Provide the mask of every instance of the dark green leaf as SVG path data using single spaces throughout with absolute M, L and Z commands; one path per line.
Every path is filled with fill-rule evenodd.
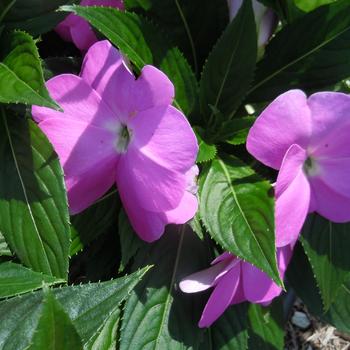
M 226 250 L 245 260 L 249 261 L 272 277 L 277 284 L 281 285 L 276 262 L 275 250 L 274 221 L 274 201 L 273 196 L 270 192 L 271 188 L 270 184 L 262 179 L 250 168 L 235 157 L 232 156 L 213 160 L 207 171 L 201 174 L 200 187 L 200 212 L 201 218 L 212 238 Z
M 51 285 L 64 282 L 64 280 L 45 275 L 31 270 L 31 269 L 26 268 L 21 265 L 10 262 L 5 262 L 0 264 L 0 298 L 8 297 L 28 292 L 37 289 L 41 288 L 44 284 Z
M 269 307 L 265 307 L 255 304 L 249 304 L 249 321 L 250 325 L 249 330 L 249 349 L 270 350 L 284 350 L 284 335 L 283 312 L 282 303 L 277 300 Z
M 209 144 L 204 141 L 201 135 L 201 131 L 198 127 L 195 131 L 199 147 L 199 151 L 198 153 L 196 162 L 199 163 L 206 162 L 210 161 L 214 159 L 217 153 L 217 150 L 215 145 L 213 144 Z
M 206 246 L 188 229 L 180 228 L 171 226 L 160 240 L 151 245 L 145 245 L 137 254 L 135 265 L 140 266 L 151 263 L 155 265 L 151 272 L 147 274 L 139 286 L 131 294 L 126 303 L 122 320 L 120 350 L 131 349 L 135 350 L 144 349 L 164 350 L 191 349 L 198 349 L 203 333 L 197 325 L 203 306 L 200 302 L 200 296 L 187 295 L 181 292 L 177 286 L 178 282 L 184 277 L 208 265 Z
M 71 217 L 72 229 L 71 228 L 72 236 L 72 242 L 70 250 L 70 255 L 74 255 L 81 250 L 87 245 L 104 233 L 105 233 L 111 228 L 116 226 L 117 217 L 116 216 L 119 205 L 119 200 L 117 195 L 115 192 L 111 192 L 81 213 L 78 214 Z
M 23 32 L 15 31 L 7 36 L 1 46 L 6 47 L 6 51 L 0 63 L 0 102 L 5 103 L 21 103 L 37 105 L 58 109 L 59 107 L 50 97 L 45 85 L 40 61 L 37 49 L 34 41 L 31 36 Z
M 350 76 L 350 51 L 348 43 L 350 39 L 350 17 L 343 14 L 350 12 L 350 2 L 342 0 L 330 5 L 323 6 L 312 12 L 298 19 L 280 31 L 267 47 L 265 57 L 258 65 L 254 84 L 247 99 L 248 102 L 266 101 L 291 88 L 299 88 L 309 90 L 321 89 Z
M 31 343 L 28 349 L 33 350 L 43 349 L 48 350 L 82 350 L 83 348 L 81 340 L 71 320 L 58 301 L 56 301 L 52 293 L 47 289 L 42 303 L 42 309 L 36 330 Z
M 121 253 L 121 261 L 119 271 L 123 271 L 127 265 L 134 256 L 140 247 L 141 248 L 144 244 L 144 242 L 140 240 L 140 239 L 137 235 L 133 229 L 125 212 L 122 208 L 119 213 L 118 226 L 118 231 L 120 239 Z
M 231 118 L 241 103 L 250 85 L 254 72 L 256 62 L 257 48 L 257 37 L 255 20 L 250 0 L 244 1 L 239 12 L 235 18 L 227 28 L 212 52 L 209 56 L 204 68 L 200 85 L 200 99 L 201 109 L 210 124 L 214 115 L 210 106 Z
M 149 266 L 128 276 L 106 282 L 75 286 L 71 286 L 53 290 L 53 294 L 71 319 L 84 345 L 100 331 L 108 321 L 111 314 L 114 313 L 120 303 L 128 297 L 130 292 L 149 269 Z M 43 292 L 35 292 L 30 294 L 6 300 L 0 303 L 0 350 L 20 350 L 27 349 L 35 333 L 36 328 L 41 313 L 43 309 Z
M 222 350 L 246 350 L 248 347 L 247 315 L 247 304 L 242 304 L 238 305 L 232 306 L 226 310 L 224 314 L 216 321 L 210 329 L 211 345 L 212 346 L 208 346 L 208 349 Z M 251 348 L 252 350 L 259 348 Z
M 174 84 L 176 94 L 174 104 L 182 109 L 184 113 L 189 114 L 195 106 L 197 94 L 197 83 L 194 75 L 188 63 L 178 49 L 172 48 L 156 27 L 143 18 L 131 13 L 118 11 L 117 9 L 74 6 L 64 6 L 60 8 L 64 11 L 71 11 L 84 18 L 123 52 L 140 71 L 145 64 L 153 64 L 163 70 Z
M 308 220 L 304 226 L 301 241 L 311 264 L 323 301 L 325 310 L 328 310 L 331 304 L 336 298 L 341 285 L 350 278 L 350 264 L 349 247 L 346 243 L 350 233 L 350 223 L 340 224 L 333 223 L 317 214 L 309 215 Z
M 11 249 L 24 264 L 39 272 L 61 278 L 67 278 L 70 238 L 69 215 L 62 168 L 56 155 L 47 139 L 34 122 L 27 120 L 22 120 L 12 115 L 5 116 L 5 110 L 0 110 L 1 115 L 0 124 L 0 229 Z

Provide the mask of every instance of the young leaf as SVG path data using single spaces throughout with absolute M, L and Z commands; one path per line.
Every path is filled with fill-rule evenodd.
M 298 88 L 309 90 L 321 89 L 337 82 L 350 76 L 350 47 L 346 44 L 350 39 L 350 17 L 343 14 L 350 12 L 350 4 L 348 0 L 341 0 L 332 4 L 321 7 L 303 16 L 281 30 L 267 47 L 264 59 L 258 64 L 254 83 L 247 98 L 247 102 L 253 102 L 266 101 L 274 98 L 279 94 L 293 88 Z
M 120 350 L 131 349 L 135 350 L 146 349 L 161 350 L 194 349 L 199 348 L 203 332 L 197 325 L 203 306 L 198 295 L 194 296 L 184 294 L 177 287 L 178 282 L 184 277 L 202 268 L 207 267 L 208 262 L 206 248 L 200 240 L 187 227 L 184 233 L 185 226 L 180 228 L 173 226 L 168 228 L 162 238 L 154 244 L 144 246 L 136 255 L 135 267 L 150 263 L 155 265 L 151 272 L 147 274 L 139 286 L 130 295 L 125 306 L 121 329 Z
M 235 18 L 229 25 L 209 56 L 204 68 L 200 85 L 200 103 L 202 112 L 205 116 L 207 121 L 211 122 L 214 115 L 212 109 L 217 109 L 229 118 L 231 118 L 243 99 L 250 85 L 254 72 L 256 62 L 257 48 L 257 38 L 256 27 L 251 0 L 244 1 L 239 12 Z
M 67 201 L 62 169 L 50 143 L 34 122 L 18 118 L 3 109 L 0 109 L 0 208 L 0 229 L 11 249 L 24 264 L 36 271 L 60 278 L 67 278 L 70 239 L 69 217 Z
M 145 19 L 133 13 L 123 12 L 116 9 L 97 7 L 63 6 L 60 10 L 67 11 L 71 11 L 85 19 L 123 52 L 140 71 L 145 64 L 153 64 L 163 70 L 174 84 L 176 94 L 174 104 L 178 107 L 182 109 L 185 114 L 190 114 L 195 106 L 197 97 L 197 82 L 189 64 L 177 48 L 172 47 L 159 31 L 159 29 Z
M 5 56 L 0 63 L 0 102 L 5 103 L 20 103 L 44 106 L 59 110 L 59 107 L 50 97 L 45 85 L 39 55 L 34 41 L 31 36 L 23 32 L 15 31 L 7 36 L 2 44 L 5 48 L 7 45 Z
M 344 243 L 348 239 L 350 227 L 350 223 L 333 223 L 317 214 L 311 214 L 304 226 L 301 241 L 305 251 L 308 257 L 320 291 L 326 312 L 332 303 L 336 300 L 339 290 L 344 282 L 350 278 L 350 257 L 348 251 L 348 246 Z
M 102 330 L 110 315 L 115 312 L 121 302 L 127 298 L 132 290 L 149 269 L 148 266 L 130 275 L 106 282 L 89 284 L 76 286 L 71 286 L 52 290 L 54 296 L 61 305 L 72 321 L 85 346 L 98 332 Z M 33 338 L 39 318 L 43 308 L 43 292 L 35 292 L 26 295 L 9 299 L 0 303 L 0 350 L 22 350 L 27 349 Z M 15 338 L 12 334 L 16 334 Z
M 12 253 L 8 246 L 4 237 L 0 231 L 0 256 L 12 256 Z
M 21 265 L 10 262 L 5 262 L 0 264 L 0 298 L 9 297 L 20 294 L 35 290 L 41 288 L 44 284 L 51 285 L 64 282 L 64 279 L 59 279 L 36 272 L 24 267 Z
M 276 262 L 274 226 L 274 198 L 270 193 L 271 187 L 269 183 L 263 180 L 250 168 L 235 157 L 232 156 L 213 160 L 207 171 L 201 174 L 200 189 L 200 213 L 202 221 L 213 239 L 226 250 L 253 264 L 266 273 L 278 284 L 282 284 L 280 279 Z
M 199 163 L 210 161 L 214 159 L 217 153 L 217 149 L 215 145 L 213 144 L 209 144 L 204 141 L 201 135 L 201 131 L 198 127 L 195 131 L 199 147 L 199 151 L 197 157 L 196 162 Z
M 44 291 L 45 295 L 42 304 L 42 310 L 34 336 L 28 349 L 31 350 L 43 349 L 52 350 L 58 350 L 67 349 L 82 350 L 83 348 L 81 340 L 71 320 L 58 301 L 56 301 L 52 293 L 48 290 Z

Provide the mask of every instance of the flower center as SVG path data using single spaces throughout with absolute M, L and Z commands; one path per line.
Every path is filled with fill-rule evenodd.
M 128 146 L 129 145 L 132 138 L 132 132 L 126 125 L 122 124 L 118 130 L 117 133 L 116 148 L 119 154 L 120 153 L 126 153 Z
M 303 168 L 307 176 L 315 176 L 319 174 L 319 167 L 317 163 L 314 158 L 313 158 L 309 156 L 308 157 L 304 163 Z

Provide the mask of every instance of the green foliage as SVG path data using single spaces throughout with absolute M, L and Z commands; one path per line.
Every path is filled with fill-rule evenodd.
M 63 279 L 59 279 L 33 271 L 30 269 L 26 268 L 21 265 L 10 262 L 0 263 L 0 298 L 9 297 L 20 294 L 35 290 L 40 288 L 44 285 L 52 285 L 65 282 Z
M 4 237 L 0 231 L 0 256 L 12 256 L 12 253 L 9 248 Z
M 204 141 L 201 135 L 203 133 L 203 129 L 197 128 L 195 131 L 198 143 L 199 149 L 196 162 L 201 163 L 210 161 L 214 159 L 217 153 L 217 149 L 215 145 L 213 144 L 209 144 Z
M 171 47 L 159 32 L 159 29 L 145 19 L 133 13 L 122 12 L 115 9 L 92 7 L 70 6 L 63 6 L 60 10 L 73 12 L 85 19 L 114 44 L 128 57 L 139 71 L 145 64 L 153 64 L 162 69 L 173 83 L 175 87 L 176 94 L 175 99 L 175 105 L 183 110 L 185 114 L 190 114 L 196 104 L 197 84 L 195 77 L 189 65 L 186 60 L 177 48 Z
M 350 278 L 350 259 L 347 245 L 345 244 L 350 232 L 350 223 L 340 224 L 333 223 L 317 214 L 312 214 L 309 218 L 307 222 L 304 226 L 303 233 L 301 240 L 305 251 L 308 257 L 313 270 L 323 301 L 325 310 L 328 310 L 333 301 L 335 301 L 342 284 Z
M 31 36 L 23 32 L 15 31 L 8 35 L 4 40 L 1 54 L 0 71 L 0 102 L 5 103 L 20 103 L 31 104 L 49 107 L 56 109 L 59 107 L 50 97 L 45 85 L 40 61 L 35 43 Z
M 203 306 L 200 297 L 193 298 L 181 292 L 177 286 L 181 279 L 191 273 L 207 265 L 207 247 L 185 226 L 180 227 L 170 226 L 162 238 L 154 244 L 144 246 L 136 255 L 135 268 L 148 264 L 155 264 L 154 268 L 145 277 L 138 287 L 132 292 L 125 305 L 121 329 L 120 350 L 131 349 L 136 350 L 149 348 L 163 350 L 190 349 L 199 348 L 204 332 L 196 326 Z
M 297 7 L 306 12 L 309 12 L 315 9 L 320 6 L 332 3 L 333 2 L 338 1 L 336 0 L 294 0 L 295 3 Z
M 250 168 L 234 156 L 230 156 L 222 159 L 215 159 L 207 170 L 201 174 L 200 189 L 200 212 L 201 218 L 212 238 L 224 248 L 241 258 L 250 262 L 271 276 L 277 284 L 281 284 L 276 263 L 274 236 L 274 201 L 270 192 L 271 188 L 269 183 L 263 180 Z
M 34 336 L 33 336 L 31 344 L 28 349 L 33 350 L 43 349 L 52 350 L 63 350 L 67 349 L 82 350 L 83 348 L 81 340 L 71 320 L 58 301 L 56 301 L 53 295 L 49 290 L 44 290 L 44 297 L 42 303 L 42 309 Z
M 350 12 L 350 2 L 341 0 L 329 5 L 323 6 L 301 17 L 283 28 L 268 45 L 264 59 L 258 64 L 254 83 L 247 98 L 247 102 L 254 102 L 265 101 L 275 98 L 279 94 L 293 88 L 299 88 L 309 91 L 326 87 L 350 76 L 350 50 L 347 44 L 350 37 L 350 17 L 343 14 Z
M 253 12 L 250 0 L 244 2 L 239 12 L 235 18 L 227 28 L 209 56 L 204 68 L 200 85 L 200 100 L 201 110 L 207 122 L 211 127 L 214 115 L 213 109 L 217 109 L 230 119 L 232 117 L 242 101 L 252 80 L 255 67 L 257 51 L 257 41 L 256 26 Z
M 68 208 L 62 170 L 56 155 L 48 141 L 36 124 L 29 120 L 21 120 L 2 109 L 0 123 L 0 229 L 11 249 L 24 264 L 36 271 L 60 278 L 67 278 L 70 234 Z
M 52 290 L 57 301 L 61 304 L 64 311 L 72 321 L 84 345 L 88 343 L 96 334 L 103 330 L 105 324 L 118 307 L 119 304 L 128 297 L 130 292 L 149 269 L 149 266 L 128 276 L 102 283 L 98 283 L 75 286 L 71 286 Z M 43 303 L 45 295 L 41 292 L 36 292 L 31 294 L 6 300 L 0 303 L 0 320 L 1 324 L 0 335 L 0 349 L 13 350 L 19 350 L 26 349 L 31 343 L 36 331 L 39 320 L 44 308 Z M 15 331 L 16 337 L 13 336 Z

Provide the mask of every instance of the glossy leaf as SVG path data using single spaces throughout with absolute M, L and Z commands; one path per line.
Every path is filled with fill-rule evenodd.
M 45 85 L 39 55 L 34 41 L 31 36 L 23 32 L 15 31 L 7 36 L 2 43 L 2 47 L 7 47 L 6 51 L 0 63 L 0 102 L 5 103 L 19 103 L 39 105 L 58 109 L 59 107 L 50 97 Z
M 67 349 L 82 350 L 83 348 L 81 340 L 73 323 L 58 301 L 56 301 L 52 293 L 47 289 L 42 304 L 42 310 L 31 344 L 28 349 L 33 350 L 43 349 L 52 350 L 60 350 Z
M 148 270 L 149 266 L 128 276 L 106 282 L 81 285 L 77 286 L 71 286 L 53 290 L 53 294 L 57 300 L 71 319 L 84 345 L 101 330 L 111 314 L 117 309 L 119 304 L 128 297 L 130 292 L 136 285 Z M 0 350 L 20 350 L 27 349 L 35 333 L 37 324 L 43 309 L 43 292 L 35 292 L 30 294 L 6 300 L 0 303 Z M 16 337 L 11 336 L 16 331 Z
M 145 277 L 139 286 L 132 292 L 125 305 L 121 328 L 120 345 L 120 350 L 131 349 L 135 350 L 148 349 L 160 350 L 195 349 L 199 347 L 204 332 L 197 325 L 203 305 L 200 296 L 186 295 L 179 290 L 178 283 L 184 277 L 204 267 L 209 263 L 206 256 L 206 249 L 202 242 L 187 227 L 186 232 L 177 226 L 170 226 L 161 239 L 154 244 L 144 246 L 138 253 L 136 257 L 135 266 L 142 266 L 146 264 L 155 264 L 154 268 Z
M 269 183 L 263 180 L 250 168 L 235 157 L 232 156 L 213 160 L 207 171 L 201 174 L 200 189 L 200 212 L 201 218 L 212 238 L 226 250 L 245 260 L 250 262 L 271 276 L 277 283 L 281 285 L 276 262 L 274 238 L 274 199 L 270 193 L 271 187 Z
M 323 301 L 325 310 L 328 310 L 331 304 L 336 298 L 341 285 L 350 278 L 350 264 L 349 247 L 344 243 L 348 240 L 350 229 L 350 223 L 341 224 L 333 223 L 317 214 L 312 214 L 304 226 L 301 241 L 311 264 Z
M 11 249 L 24 264 L 36 271 L 60 278 L 67 278 L 70 235 L 68 207 L 62 169 L 50 143 L 35 123 L 29 120 L 20 119 L 1 109 L 0 130 L 0 229 Z
M 250 0 L 243 2 L 239 12 L 235 18 L 229 25 L 209 56 L 204 68 L 200 84 L 200 101 L 201 109 L 209 123 L 214 116 L 212 109 L 217 109 L 230 119 L 241 103 L 250 85 L 255 69 L 257 50 L 257 37 L 255 20 Z
M 35 290 L 41 288 L 44 284 L 51 285 L 64 282 L 64 280 L 45 275 L 31 270 L 31 269 L 26 268 L 21 265 L 10 262 L 5 262 L 0 264 L 0 298 L 9 297 L 20 294 Z
M 178 107 L 182 109 L 184 113 L 189 114 L 195 106 L 197 93 L 197 83 L 194 75 L 188 63 L 178 49 L 170 46 L 168 42 L 159 31 L 159 29 L 142 17 L 137 16 L 135 13 L 122 12 L 116 9 L 98 7 L 64 6 L 60 8 L 64 11 L 71 11 L 85 19 L 124 53 L 140 71 L 145 64 L 153 64 L 165 72 L 173 83 L 175 87 L 176 94 L 174 104 Z
M 350 12 L 350 2 L 341 0 L 329 5 L 323 6 L 296 20 L 291 24 L 283 28 L 275 37 L 267 47 L 265 57 L 257 66 L 255 82 L 249 92 L 247 102 L 254 102 L 265 101 L 275 98 L 279 94 L 289 89 L 296 88 L 307 90 L 312 90 L 324 88 L 350 76 L 350 50 L 347 43 L 350 39 L 350 17 L 343 14 Z M 317 28 L 317 30 L 310 30 L 310 28 Z

